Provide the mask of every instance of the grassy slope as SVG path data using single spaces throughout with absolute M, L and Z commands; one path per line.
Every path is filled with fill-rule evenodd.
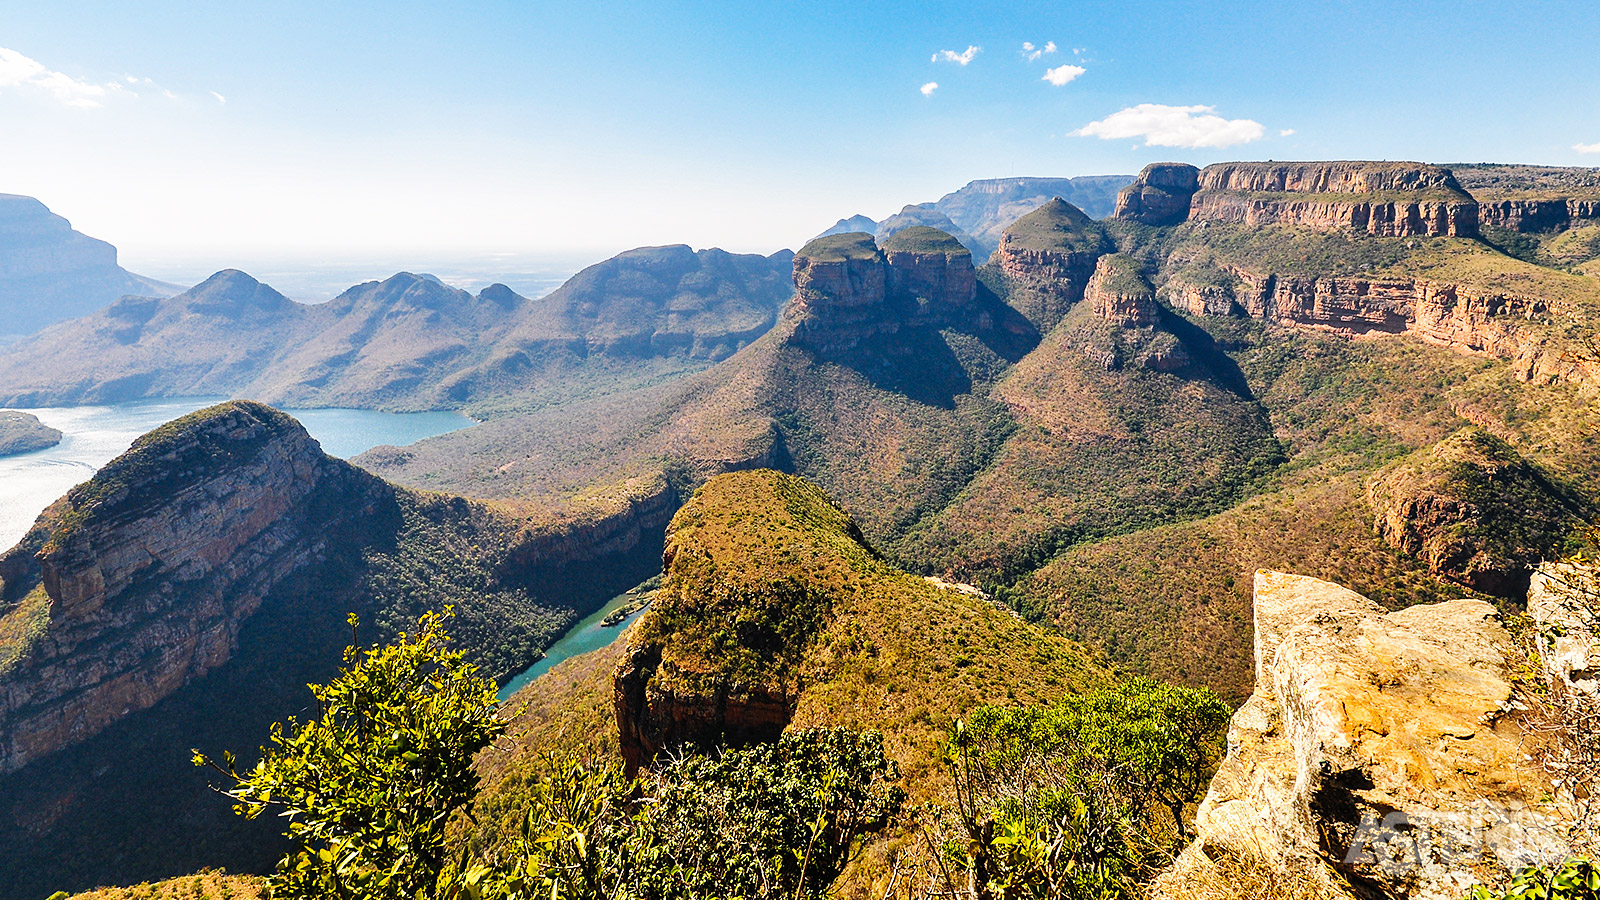
M 674 520 L 671 561 L 656 605 L 637 623 L 625 642 L 660 641 L 675 678 L 688 680 L 798 678 L 799 700 L 791 728 L 830 725 L 882 729 L 915 797 L 931 797 L 943 788 L 935 753 L 945 725 L 979 702 L 1040 702 L 1099 683 L 1106 673 L 1085 650 L 990 603 L 898 571 L 863 544 L 847 518 L 814 484 L 769 470 L 722 475 L 703 486 Z M 538 773 L 542 749 L 577 748 L 602 758 L 616 753 L 610 678 L 624 641 L 564 663 L 514 697 L 511 705 L 529 704 L 514 726 L 511 749 L 486 750 L 479 761 L 486 787 L 475 840 L 479 846 L 514 827 L 518 795 Z M 780 640 L 740 644 L 732 634 L 774 633 Z M 810 615 L 793 616 L 793 598 L 801 594 Z

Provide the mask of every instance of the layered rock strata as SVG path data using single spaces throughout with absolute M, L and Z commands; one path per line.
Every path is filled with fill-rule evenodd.
M 1480 225 L 1521 232 L 1538 232 L 1559 230 L 1587 220 L 1600 220 L 1600 199 L 1555 198 L 1547 199 L 1530 198 L 1479 201 Z
M 0 772 L 12 771 L 41 756 L 92 735 L 131 712 L 144 709 L 224 663 L 235 649 L 240 629 L 272 588 L 320 554 L 331 534 L 358 531 L 391 497 L 380 481 L 322 453 L 304 429 L 286 415 L 255 403 L 241 402 L 214 408 L 154 432 L 51 510 L 30 537 L 0 561 L 7 604 L 28 604 L 12 594 L 36 581 L 48 599 L 48 624 L 0 679 Z
M 1196 838 L 1161 882 L 1157 896 L 1183 896 L 1187 886 L 1213 881 L 1242 863 L 1306 885 L 1317 895 L 1458 900 L 1485 866 L 1502 870 L 1564 853 L 1562 830 L 1573 810 L 1553 799 L 1550 779 L 1527 762 L 1529 736 L 1507 716 L 1513 686 L 1507 660 L 1511 642 L 1493 606 L 1464 599 L 1387 613 L 1368 599 L 1336 585 L 1301 576 L 1262 571 L 1255 578 L 1256 691 L 1232 719 L 1227 754 L 1195 817 Z M 1248 884 L 1232 884 L 1238 896 L 1250 896 Z
M 1058 197 L 1051 200 L 1016 221 L 1002 235 L 994 261 L 1011 285 L 1011 304 L 1043 332 L 1054 326 L 1072 305 L 1083 299 L 1086 288 L 1100 258 L 1115 248 L 1104 232 L 1082 211 Z
M 1137 260 L 1123 254 L 1111 254 L 1100 258 L 1086 288 L 1085 297 L 1098 317 L 1116 326 L 1126 328 L 1152 327 L 1159 323 L 1159 308 L 1154 291 L 1141 273 Z
M 1200 170 L 1191 165 L 1182 163 L 1154 163 L 1145 167 L 1133 182 L 1119 192 L 1112 218 L 1149 225 L 1172 225 L 1183 221 L 1189 216 L 1191 199 L 1199 187 Z
M 827 236 L 808 243 L 794 258 L 795 298 L 785 314 L 796 321 L 795 341 L 812 348 L 828 350 L 848 349 L 876 334 L 895 331 L 904 326 L 941 325 L 960 318 L 976 294 L 977 282 L 970 252 L 951 236 L 935 229 L 919 226 L 905 229 L 888 238 L 880 248 L 871 235 L 861 233 Z
M 1600 385 L 1600 362 L 1547 340 L 1523 325 L 1559 312 L 1545 299 L 1427 279 L 1257 274 L 1232 266 L 1221 267 L 1230 284 L 1198 283 L 1178 275 L 1162 286 L 1160 297 L 1173 307 L 1197 315 L 1246 315 L 1280 324 L 1306 326 L 1352 336 L 1377 333 L 1406 334 L 1455 350 L 1506 360 L 1520 379 L 1536 383 L 1565 382 Z
M 1326 230 L 1350 230 L 1389 237 L 1478 235 L 1478 205 L 1446 168 L 1414 163 L 1321 162 L 1315 163 L 1230 163 L 1211 165 L 1200 173 L 1188 214 L 1190 220 L 1257 226 L 1279 224 Z

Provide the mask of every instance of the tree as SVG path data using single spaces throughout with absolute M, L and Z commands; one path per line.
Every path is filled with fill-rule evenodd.
M 447 895 L 454 868 L 445 837 L 449 819 L 470 805 L 478 792 L 478 778 L 471 765 L 474 754 L 503 734 L 506 724 L 496 716 L 497 692 L 458 652 L 447 650 L 443 623 L 448 611 L 423 615 L 416 634 L 401 634 L 397 644 L 361 650 L 354 642 L 345 652 L 343 670 L 328 684 L 310 686 L 321 710 L 317 719 L 274 724 L 260 763 L 241 774 L 231 753 L 218 765 L 196 750 L 194 763 L 213 767 L 233 783 L 222 792 L 236 800 L 235 811 L 251 819 L 274 808 L 289 818 L 288 834 L 299 846 L 281 861 L 269 884 L 275 898 L 360 898 L 364 900 L 406 900 Z

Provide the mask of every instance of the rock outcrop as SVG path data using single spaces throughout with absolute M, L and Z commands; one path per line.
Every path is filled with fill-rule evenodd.
M 1159 323 L 1159 306 L 1156 301 L 1154 290 L 1142 275 L 1138 261 L 1124 254 L 1110 254 L 1100 258 L 1085 291 L 1085 297 L 1098 317 L 1114 325 L 1125 328 L 1151 327 Z
M 1195 884 L 1222 881 L 1221 869 L 1243 862 L 1306 885 L 1314 895 L 1458 900 L 1486 867 L 1502 871 L 1565 853 L 1560 831 L 1574 811 L 1553 798 L 1551 780 L 1526 761 L 1536 736 L 1524 732 L 1508 713 L 1513 688 L 1507 658 L 1512 644 L 1493 606 L 1464 599 L 1390 612 L 1339 586 L 1300 576 L 1262 571 L 1255 578 L 1256 691 L 1232 719 L 1226 757 L 1195 817 L 1196 838 L 1158 885 L 1157 896 L 1185 897 Z M 1222 895 L 1254 896 L 1248 883 L 1225 884 Z
M 34 451 L 54 446 L 60 442 L 63 436 L 62 431 L 43 424 L 35 415 L 12 410 L 0 410 L 0 457 Z
M 1225 264 L 1211 277 L 1199 282 L 1180 272 L 1163 284 L 1158 296 L 1175 308 L 1197 315 L 1246 315 L 1280 324 L 1306 326 L 1352 336 L 1380 333 L 1408 334 L 1427 342 L 1464 352 L 1506 360 L 1521 380 L 1544 384 L 1561 381 L 1580 384 L 1600 384 L 1600 362 L 1572 347 L 1552 342 L 1526 325 L 1559 312 L 1549 300 L 1538 297 L 1432 279 L 1260 274 Z
M 0 194 L 0 336 L 16 336 L 31 333 L 45 326 L 94 311 L 126 294 L 169 296 L 181 288 L 130 273 L 118 265 L 115 246 L 76 232 L 66 219 L 52 213 L 42 202 L 30 197 Z
M 872 558 L 854 522 L 817 488 L 797 477 L 766 470 L 716 478 L 704 485 L 672 520 L 663 557 L 663 585 L 650 609 L 630 633 L 628 645 L 614 675 L 614 706 L 622 755 L 631 771 L 673 748 L 747 744 L 775 739 L 792 718 L 802 689 L 801 664 L 810 643 L 831 618 L 838 588 L 830 579 Z M 810 552 L 783 548 L 791 542 L 811 547 Z M 769 550 L 767 534 L 776 535 L 779 545 Z
M 1509 598 L 1522 598 L 1528 591 L 1530 575 L 1541 560 L 1551 557 L 1584 522 L 1579 505 L 1505 442 L 1477 428 L 1468 428 L 1429 448 L 1387 466 L 1368 481 L 1367 499 L 1375 514 L 1375 528 L 1390 545 L 1425 560 L 1431 572 L 1482 592 Z
M 1258 226 L 1280 224 L 1327 230 L 1349 230 L 1390 237 L 1478 235 L 1478 205 L 1446 168 L 1416 163 L 1317 162 L 1313 163 L 1226 163 L 1209 166 L 1198 175 L 1198 188 L 1190 202 L 1189 220 Z
M 1482 226 L 1500 228 L 1520 232 L 1539 232 L 1560 230 L 1585 221 L 1600 219 L 1600 199 L 1554 198 L 1527 198 L 1520 199 L 1485 200 L 1479 202 L 1479 219 Z
M 1145 167 L 1133 182 L 1119 192 L 1112 218 L 1149 225 L 1172 225 L 1184 221 L 1190 214 L 1191 199 L 1199 187 L 1200 170 L 1191 165 L 1182 163 L 1155 163 Z
M 787 314 L 796 320 L 795 340 L 809 347 L 824 349 L 841 349 L 854 346 L 875 334 L 893 332 L 907 325 L 940 325 L 961 317 L 976 295 L 977 283 L 970 252 L 946 232 L 916 225 L 898 232 L 879 245 L 866 233 L 835 235 L 811 241 L 794 258 L 795 297 Z
M 237 403 L 209 409 L 151 433 L 50 511 L 28 540 L 0 561 L 6 601 L 17 602 L 12 592 L 27 589 L 34 571 L 49 603 L 48 624 L 0 681 L 0 772 L 6 772 L 95 734 L 132 711 L 144 709 L 224 663 L 234 651 L 240 629 L 274 586 L 321 553 L 330 534 L 361 530 L 393 500 L 380 481 L 321 453 L 315 441 L 290 417 L 258 404 Z
M 1043 333 L 1056 324 L 1072 305 L 1081 300 L 1099 259 L 1115 248 L 1101 227 L 1075 206 L 1057 197 L 1046 202 L 1011 225 L 1001 237 L 994 261 L 1011 284 L 1010 304 L 1025 316 Z

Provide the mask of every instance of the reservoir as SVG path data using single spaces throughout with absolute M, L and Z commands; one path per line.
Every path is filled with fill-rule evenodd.
M 41 511 L 129 447 L 135 439 L 162 424 L 227 398 L 204 397 L 140 401 L 94 406 L 31 408 L 25 410 L 65 435 L 56 447 L 0 458 L 0 553 L 14 545 L 27 531 Z M 403 446 L 425 438 L 472 426 L 473 420 L 457 412 L 392 413 L 355 409 L 288 410 L 331 455 L 347 459 L 378 445 Z

